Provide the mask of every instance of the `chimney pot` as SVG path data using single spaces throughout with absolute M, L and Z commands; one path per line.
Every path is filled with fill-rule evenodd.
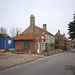
M 63 36 L 65 36 L 65 33 L 63 33 Z
M 43 24 L 43 29 L 46 30 L 47 30 L 47 24 Z
M 30 26 L 35 26 L 35 18 L 33 13 L 30 18 Z
M 58 33 L 60 34 L 60 29 L 58 29 Z
M 31 14 L 31 17 L 34 17 L 34 14 Z

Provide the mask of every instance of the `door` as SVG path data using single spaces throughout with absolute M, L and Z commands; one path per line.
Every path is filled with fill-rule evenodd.
M 38 49 L 37 53 L 40 53 L 40 43 L 38 41 Z
M 15 44 L 13 39 L 11 38 L 6 38 L 6 48 L 7 48 L 11 51 L 15 49 Z
M 0 49 L 1 53 L 3 51 L 5 51 L 5 38 L 0 38 Z

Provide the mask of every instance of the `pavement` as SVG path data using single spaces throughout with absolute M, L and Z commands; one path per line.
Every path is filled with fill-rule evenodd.
M 37 60 L 26 64 L 14 67 L 0 72 L 0 75 L 75 75 L 75 55 L 74 50 L 70 50 L 70 51 L 65 52 L 51 56 L 50 56 L 43 58 Z

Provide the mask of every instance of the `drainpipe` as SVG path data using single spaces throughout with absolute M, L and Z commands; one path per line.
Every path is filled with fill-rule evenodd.
M 35 43 L 35 55 L 36 53 L 36 43 L 37 43 L 33 38 L 33 40 Z
M 35 55 L 36 53 L 36 44 L 37 42 L 35 40 Z

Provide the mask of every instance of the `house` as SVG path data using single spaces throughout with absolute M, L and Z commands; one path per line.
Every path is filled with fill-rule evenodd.
M 24 52 L 29 52 L 29 51 L 33 53 L 39 53 L 44 51 L 45 49 L 45 33 L 27 33 L 25 34 L 21 34 L 13 38 L 15 41 L 15 48 L 16 50 L 20 50 Z
M 73 48 L 75 48 L 75 39 L 71 41 Z
M 31 41 L 32 41 L 36 43 L 36 45 L 31 46 L 34 47 L 34 50 L 30 49 L 32 52 L 38 52 L 38 53 L 41 52 L 39 51 L 39 47 L 41 49 L 44 48 L 44 50 L 48 50 L 51 51 L 51 50 L 54 50 L 54 43 L 55 43 L 55 38 L 54 35 L 47 31 L 47 24 L 43 24 L 43 28 L 41 28 L 35 25 L 35 18 L 34 15 L 31 15 L 31 17 L 30 17 L 30 26 L 26 30 L 23 31 L 22 34 L 18 35 L 18 36 L 14 37 L 14 40 L 15 40 L 15 48 L 21 47 L 21 45 L 20 45 L 21 43 L 20 42 L 22 42 L 22 41 L 29 41 L 30 43 L 33 43 Z M 40 42 L 40 40 L 41 38 L 44 38 L 44 40 Z M 25 46 L 27 44 L 23 45 L 23 43 L 22 43 L 22 48 L 25 48 L 23 46 Z M 22 51 L 28 51 L 23 49 Z M 44 42 L 43 44 L 42 42 Z M 39 44 L 41 44 L 39 45 Z M 32 37 L 33 37 L 33 38 Z M 35 38 L 34 38 L 35 37 Z M 39 38 L 38 37 L 39 37 Z M 38 39 L 37 39 L 38 38 Z M 36 39 L 37 39 L 37 40 Z M 39 39 L 39 40 L 38 40 Z M 38 41 L 37 40 L 38 40 Z M 39 42 L 38 42 L 39 41 Z M 20 44 L 19 44 L 20 43 Z M 18 44 L 19 44 L 19 45 Z M 35 48 L 36 47 L 36 48 Z
M 60 30 L 58 30 L 58 31 L 55 35 L 55 40 L 58 41 L 59 41 L 59 43 L 63 45 L 66 50 L 70 50 L 72 47 L 71 48 L 72 44 L 71 46 L 71 41 L 66 38 L 65 33 L 63 34 L 64 35 L 60 34 Z

